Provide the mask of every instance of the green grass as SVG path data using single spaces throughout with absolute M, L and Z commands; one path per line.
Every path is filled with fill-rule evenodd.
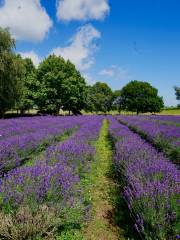
M 92 168 L 92 171 L 89 177 L 89 195 L 91 196 L 92 208 L 92 219 L 88 223 L 84 231 L 84 236 L 86 240 L 119 240 L 124 239 L 122 231 L 115 223 L 114 208 L 111 201 L 112 196 L 109 195 L 113 192 L 116 187 L 115 184 L 109 176 L 111 174 L 112 158 L 112 150 L 111 145 L 109 141 L 109 135 L 108 131 L 109 125 L 107 120 L 104 120 L 103 125 L 101 129 L 99 138 L 96 144 L 96 156 L 95 161 Z
M 180 108 L 177 108 L 173 109 L 165 109 L 159 114 L 164 115 L 180 115 Z
M 85 240 L 82 235 L 82 233 L 78 230 L 70 230 L 62 232 L 61 236 L 57 237 L 56 240 Z

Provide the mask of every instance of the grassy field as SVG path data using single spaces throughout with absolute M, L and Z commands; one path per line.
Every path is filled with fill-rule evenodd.
M 169 108 L 171 109 L 165 109 L 161 112 L 156 114 L 161 115 L 180 115 L 180 108 L 171 108 L 173 109 Z M 121 113 L 119 114 L 126 115 L 136 115 L 136 113 L 134 112 L 121 111 Z M 37 114 L 37 110 L 33 109 L 28 111 L 27 110 L 26 114 Z M 60 115 L 67 115 L 69 114 L 68 111 L 66 111 L 60 110 Z M 117 111 L 111 111 L 106 114 L 116 115 L 120 113 Z M 88 113 L 83 110 L 81 111 L 83 115 L 88 115 L 97 114 L 95 113 L 90 113 L 90 112 Z M 7 114 L 15 114 L 18 112 L 14 110 L 11 111 L 8 111 Z M 102 112 L 98 112 L 98 114 L 105 114 Z M 147 113 L 144 115 L 148 115 L 152 113 Z
M 161 115 L 180 115 L 180 109 L 178 108 L 174 108 L 176 109 L 165 109 L 161 112 L 156 114 Z M 121 113 L 119 114 L 126 115 L 136 115 L 136 113 L 134 112 L 121 111 Z M 117 111 L 111 111 L 106 114 L 109 114 L 116 115 L 120 113 Z M 93 113 L 86 113 L 82 111 L 83 114 L 89 114 L 89 115 Z M 151 115 L 151 113 L 147 113 L 144 115 Z M 99 114 L 104 114 L 101 112 L 99 112 Z
M 177 109 L 167 109 L 163 110 L 160 114 L 165 115 L 180 115 L 180 108 L 175 108 Z

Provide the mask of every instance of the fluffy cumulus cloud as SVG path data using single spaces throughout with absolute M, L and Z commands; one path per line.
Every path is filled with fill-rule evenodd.
M 20 52 L 20 53 L 23 59 L 24 58 L 30 58 L 36 67 L 38 66 L 41 61 L 41 59 L 38 55 L 38 53 L 37 55 L 34 51 L 31 51 L 27 52 Z
M 57 7 L 57 16 L 59 20 L 69 21 L 74 20 L 88 20 L 93 19 L 98 20 L 102 19 L 109 13 L 110 9 L 108 2 L 108 0 L 58 0 Z
M 80 28 L 74 36 L 70 40 L 68 45 L 63 48 L 61 47 L 56 48 L 51 51 L 55 54 L 55 55 L 64 57 L 67 61 L 69 59 L 70 61 L 74 63 L 79 70 L 82 71 L 89 69 L 94 62 L 94 60 L 93 55 L 97 48 L 96 45 L 95 40 L 101 37 L 101 33 L 90 24 L 89 24 Z
M 10 31 L 15 39 L 20 40 L 34 41 L 34 42 L 43 40 L 46 35 L 53 24 L 45 9 L 41 6 L 40 0 L 4 0 L 3 2 L 0 0 L 1 3 L 0 8 L 0 26 L 3 27 L 7 27 L 11 30 Z
M 130 76 L 128 71 L 126 69 L 118 67 L 119 66 L 113 65 L 109 67 L 100 71 L 99 74 L 99 75 L 104 76 L 110 78 L 112 78 L 120 80 L 126 80 L 130 79 L 131 76 Z

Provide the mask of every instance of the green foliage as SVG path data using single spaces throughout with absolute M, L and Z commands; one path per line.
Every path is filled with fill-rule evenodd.
M 158 90 L 150 85 L 150 84 L 146 82 L 142 82 L 135 80 L 136 81 L 132 81 L 125 86 L 122 90 L 121 92 L 122 102 L 122 106 L 124 110 L 133 111 L 133 112 L 137 112 L 137 114 L 141 113 L 150 112 L 160 112 L 164 105 L 163 100 L 162 98 L 158 96 Z
M 26 110 L 32 108 L 34 103 L 33 98 L 34 93 L 36 89 L 34 87 L 36 81 L 35 72 L 35 68 L 31 60 L 27 59 L 23 60 L 20 55 L 16 55 L 13 51 L 15 45 L 15 41 L 11 37 L 10 33 L 6 30 L 0 29 L 0 114 L 2 115 L 8 110 L 14 107 L 21 110 L 22 114 Z
M 92 86 L 93 87 L 89 86 L 88 89 L 87 96 L 86 109 L 85 107 L 86 111 L 87 111 L 94 112 L 92 111 L 98 112 L 102 112 L 106 113 L 106 112 L 111 110 L 112 106 L 113 94 L 111 88 L 105 83 L 97 82 L 97 83 Z
M 60 108 L 71 111 L 75 113 L 79 111 L 83 108 L 85 100 L 85 93 L 86 85 L 85 80 L 81 77 L 80 73 L 76 70 L 75 66 L 69 61 L 66 62 L 63 58 L 55 56 L 56 55 L 51 55 L 41 63 L 37 71 L 37 80 L 38 84 L 35 99 L 35 101 L 40 110 L 41 111 L 55 114 L 59 113 Z
M 120 104 L 121 94 L 121 90 L 116 90 L 113 92 L 112 99 L 112 110 L 116 110 L 120 113 L 121 108 L 119 102 Z
M 84 238 L 81 233 L 80 231 L 76 230 L 67 230 L 63 232 L 62 232 L 61 236 L 57 237 L 57 240 L 84 240 Z
M 10 34 L 7 29 L 4 29 L 0 28 L 0 116 L 2 116 L 5 112 L 6 111 L 13 107 L 14 107 L 15 103 L 19 98 L 20 96 L 21 82 L 24 72 L 23 64 L 22 59 L 14 54 L 13 50 L 15 46 L 15 42 L 14 39 L 12 39 Z
M 15 40 L 12 38 L 11 37 L 9 32 L 8 29 L 4 29 L 0 28 L 0 52 L 1 54 L 5 52 L 10 53 L 8 52 L 12 52 L 12 50 L 15 46 Z
M 63 81 L 62 88 L 62 98 L 63 110 L 66 110 L 71 111 L 76 114 L 79 110 L 82 110 L 85 104 L 86 98 L 86 84 L 84 79 L 81 75 L 80 72 L 78 72 L 73 64 L 69 61 L 67 61 L 66 64 L 66 77 Z
M 16 108 L 19 109 L 20 109 L 22 115 L 26 109 L 27 110 L 28 110 L 33 108 L 34 104 L 34 95 L 36 91 L 36 70 L 31 59 L 27 58 L 21 61 L 23 61 L 24 74 L 21 82 L 20 95 L 20 96 L 16 104 Z
M 180 100 L 180 87 L 175 86 L 174 88 L 177 101 L 178 100 Z
M 123 109 L 123 100 L 121 96 L 121 90 L 116 90 L 115 92 L 114 90 L 113 97 L 113 107 L 112 108 L 113 110 L 117 110 L 119 114 L 120 114 L 120 113 Z
M 139 113 L 151 112 L 159 112 L 163 107 L 163 99 L 158 96 L 158 91 L 148 83 L 145 82 L 133 81 L 128 84 L 123 89 L 112 92 L 111 88 L 105 83 L 98 82 L 92 86 L 86 86 L 86 82 L 80 73 L 70 61 L 66 61 L 61 57 L 51 55 L 42 62 L 36 70 L 31 60 L 27 58 L 23 60 L 20 55 L 14 54 L 15 41 L 11 36 L 8 30 L 0 28 L 0 116 L 3 116 L 6 111 L 14 108 L 21 111 L 22 115 L 27 110 L 38 107 L 41 112 L 52 114 L 58 114 L 60 109 L 71 112 L 74 114 L 79 114 L 82 109 L 92 112 L 103 112 L 105 113 L 111 110 L 118 110 L 119 112 L 122 110 L 131 111 Z M 174 87 L 177 99 L 180 99 L 180 94 L 179 87 Z
M 26 70 L 26 75 L 25 73 L 26 77 L 30 74 L 35 72 L 35 70 L 36 70 L 34 65 L 31 59 L 30 58 L 26 58 L 24 59 L 24 63 Z
M 115 90 L 113 93 L 113 100 L 115 100 L 117 98 L 121 96 L 121 90 Z

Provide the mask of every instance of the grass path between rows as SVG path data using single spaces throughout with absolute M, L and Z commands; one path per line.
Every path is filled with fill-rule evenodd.
M 92 197 L 92 218 L 89 223 L 88 223 L 84 233 L 85 240 L 124 240 L 123 234 L 123 230 L 118 227 L 115 222 L 115 206 L 113 206 L 111 199 L 112 198 L 111 194 L 115 194 L 113 193 L 116 192 L 116 185 L 113 180 L 110 176 L 112 167 L 112 148 L 109 140 L 108 133 L 109 124 L 107 120 L 104 120 L 103 125 L 101 129 L 99 138 L 96 144 L 96 160 L 93 166 L 91 177 L 91 184 L 90 193 Z

